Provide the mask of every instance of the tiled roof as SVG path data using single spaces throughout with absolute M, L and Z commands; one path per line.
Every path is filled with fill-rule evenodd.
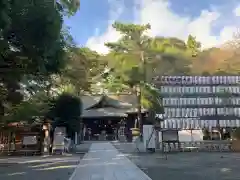
M 97 95 L 89 96 L 82 96 L 83 110 L 82 117 L 88 118 L 93 117 L 107 117 L 105 116 L 112 117 L 123 117 L 127 116 L 128 113 L 133 113 L 137 112 L 137 100 L 135 95 L 127 94 L 121 94 L 119 95 L 105 95 L 101 96 Z M 102 104 L 100 107 L 98 106 L 101 102 Z

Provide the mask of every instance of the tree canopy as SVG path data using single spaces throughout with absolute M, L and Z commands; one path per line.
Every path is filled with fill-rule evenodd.
M 22 119 L 35 116 L 42 116 L 53 107 L 52 104 L 56 100 L 55 115 L 64 119 L 74 119 L 74 117 L 65 117 L 66 114 L 65 109 L 58 110 L 62 105 L 62 98 L 76 100 L 75 107 L 80 103 L 79 97 L 84 94 L 99 93 L 101 88 L 105 89 L 105 93 L 133 93 L 138 97 L 139 111 L 140 112 L 141 107 L 151 109 L 159 113 L 163 111 L 161 104 L 161 96 L 156 88 L 153 87 L 153 81 L 154 77 L 164 75 L 214 75 L 239 74 L 240 65 L 239 64 L 239 34 L 236 33 L 233 40 L 220 47 L 215 47 L 208 49 L 202 49 L 201 44 L 196 37 L 190 34 L 186 41 L 173 37 L 151 37 L 147 36 L 147 31 L 151 28 L 150 24 L 141 25 L 117 22 L 113 23 L 113 28 L 121 34 L 121 38 L 115 42 L 106 42 L 106 45 L 109 49 L 109 53 L 102 55 L 86 47 L 79 47 L 75 44 L 71 35 L 68 31 L 63 19 L 76 13 L 80 6 L 79 0 L 70 0 L 50 1 L 45 0 L 33 2 L 25 0 L 20 1 L 4 0 L 0 2 L 0 107 L 1 121 L 12 121 L 16 119 Z M 78 109 L 70 108 L 69 110 L 76 112 L 76 118 L 81 113 L 78 105 Z M 63 113 L 62 116 L 56 112 Z M 25 113 L 27 108 L 29 113 Z
M 72 94 L 64 93 L 57 97 L 56 99 L 52 105 L 49 113 L 50 119 L 53 119 L 53 127 L 60 126 L 65 126 L 67 129 L 67 133 L 69 137 L 73 138 L 74 136 L 74 132 L 78 132 L 79 130 L 80 123 L 80 119 L 82 108 L 82 103 L 79 97 L 73 96 Z
M 63 17 L 66 13 L 71 14 L 77 11 L 78 5 L 77 1 L 70 2 L 64 1 L 57 2 L 57 6 L 53 6 L 55 1 L 49 1 L 45 0 L 41 1 L 34 1 L 34 2 L 26 0 L 21 1 L 3 0 L 0 5 L 0 69 L 0 97 L 1 115 L 5 117 L 6 112 L 19 105 L 25 99 L 24 94 L 26 92 L 28 84 L 42 84 L 42 88 L 53 74 L 60 74 L 62 69 L 65 67 L 67 58 L 66 49 L 69 45 L 68 38 L 68 34 L 64 33 L 63 24 Z

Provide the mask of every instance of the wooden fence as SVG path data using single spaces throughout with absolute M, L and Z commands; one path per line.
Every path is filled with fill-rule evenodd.
M 163 152 L 191 152 L 195 151 L 200 152 L 234 152 L 238 150 L 236 149 L 234 149 L 233 146 L 232 141 L 195 141 L 193 142 L 184 142 L 166 143 L 162 143 L 160 147 Z
M 40 129 L 34 129 L 34 130 L 27 128 L 23 127 L 25 128 L 12 128 L 0 129 L 0 155 L 19 155 L 40 154 L 41 152 L 42 137 Z

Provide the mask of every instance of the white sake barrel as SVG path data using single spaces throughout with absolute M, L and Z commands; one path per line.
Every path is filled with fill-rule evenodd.
M 236 127 L 240 127 L 240 120 L 236 120 Z
M 184 129 L 184 123 L 182 118 L 180 121 L 180 128 L 183 129 Z
M 236 120 L 232 120 L 232 126 L 230 127 L 236 127 Z
M 163 128 L 164 128 L 164 121 L 161 121 L 160 123 L 160 127 Z
M 176 129 L 177 127 L 177 120 L 174 119 L 173 122 L 173 128 Z
M 173 129 L 173 122 L 171 118 L 168 122 L 169 122 L 169 128 L 172 129 Z
M 179 129 L 180 127 L 180 120 L 178 118 L 176 121 L 176 128 Z
M 166 130 L 167 126 L 167 120 L 164 120 L 164 127 Z
M 209 130 L 211 130 L 213 126 L 212 120 L 211 120 L 209 121 L 208 122 L 208 126 Z
M 196 120 L 194 118 L 192 121 L 192 129 L 197 129 L 196 124 Z
M 233 120 L 229 120 L 229 127 L 233 127 Z
M 224 123 L 223 120 L 220 120 L 219 122 L 219 126 L 222 127 L 224 127 Z M 217 127 L 217 122 L 216 125 Z M 216 121 L 217 121 L 217 120 L 216 119 Z
M 190 129 L 191 120 L 189 119 L 187 119 L 186 122 L 186 129 Z
M 188 127 L 188 121 L 185 117 L 184 122 L 184 129 L 187 129 Z
M 227 120 L 227 127 L 231 127 L 231 120 Z
M 223 127 L 227 127 L 227 123 L 226 120 L 223 120 Z
M 200 121 L 200 127 L 201 129 L 204 128 L 204 120 L 200 120 L 199 123 Z

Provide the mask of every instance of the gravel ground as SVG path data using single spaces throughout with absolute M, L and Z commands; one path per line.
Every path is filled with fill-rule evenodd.
M 172 180 L 186 180 L 190 179 L 199 180 L 240 180 L 240 173 L 239 169 L 240 165 L 240 154 L 236 153 L 216 153 L 212 152 L 208 153 L 196 152 L 190 152 L 170 154 L 166 156 L 159 153 L 138 153 L 134 150 L 133 146 L 129 143 L 114 143 L 115 147 L 124 154 L 134 163 L 146 173 L 153 180 L 165 179 Z
M 58 155 L 46 157 L 28 157 L 8 158 L 0 158 L 0 180 L 30 180 L 34 179 L 35 180 L 68 180 L 81 159 L 88 150 L 91 144 L 89 142 L 88 144 L 84 144 L 77 146 L 76 153 L 72 154 L 64 155 L 62 156 Z

